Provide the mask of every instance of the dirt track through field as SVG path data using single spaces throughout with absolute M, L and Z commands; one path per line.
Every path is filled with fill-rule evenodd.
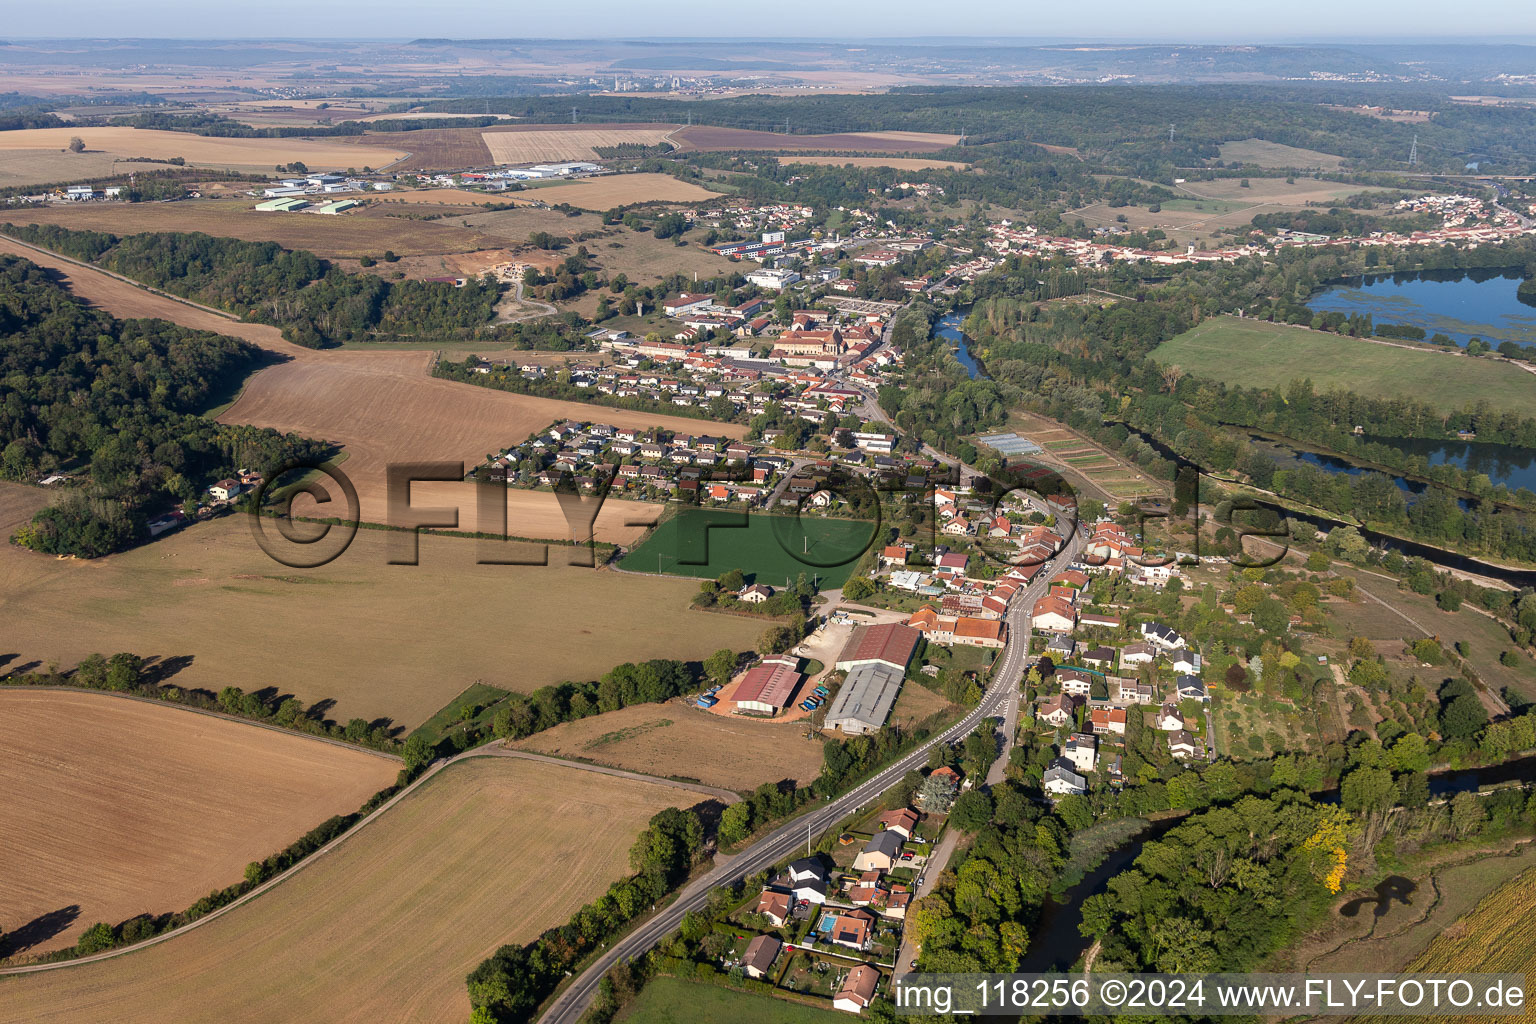
M 183 936 L 115 959 L 39 974 L 0 979 L 0 1022 L 101 1022 L 159 1024 L 166 1021 L 273 1022 L 462 1022 L 470 1012 L 463 976 L 501 944 L 527 942 L 568 916 L 628 871 L 626 853 L 636 833 L 656 810 L 695 802 L 675 789 L 511 758 L 476 758 L 447 768 L 359 833 L 257 899 Z
M 38 953 L 70 946 L 97 920 L 114 924 L 137 914 L 179 911 L 210 891 L 238 882 L 246 864 L 282 849 L 332 815 L 354 812 L 367 798 L 393 781 L 398 761 L 298 735 L 100 693 L 0 690 L 0 789 L 6 796 L 0 803 L 0 878 L 0 921 L 10 933 L 55 914 L 62 927 L 39 928 L 25 952 Z

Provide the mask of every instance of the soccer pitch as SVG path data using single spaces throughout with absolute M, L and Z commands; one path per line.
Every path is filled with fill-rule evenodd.
M 698 578 L 714 578 L 732 569 L 740 569 L 755 581 L 779 588 L 795 580 L 801 572 L 818 579 L 823 588 L 838 588 L 846 581 L 862 554 L 874 540 L 877 524 L 864 520 L 826 519 L 696 508 L 688 508 L 659 525 L 653 534 L 620 561 L 621 569 L 640 572 L 654 572 Z

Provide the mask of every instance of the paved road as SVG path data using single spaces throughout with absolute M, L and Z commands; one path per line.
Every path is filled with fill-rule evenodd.
M 950 743 L 964 738 L 983 718 L 1000 712 L 1005 686 L 995 683 L 979 705 L 961 720 L 853 790 L 786 823 L 744 851 L 720 862 L 710 871 L 684 888 L 676 901 L 610 947 L 567 988 L 540 1019 L 542 1024 L 574 1024 L 589 1005 L 603 976 L 617 962 L 642 955 L 679 925 L 684 915 L 705 905 L 709 891 L 765 869 L 790 855 L 805 844 L 807 834 L 818 835 L 901 780 L 906 773 L 926 765 L 930 749 L 939 743 Z
M 675 901 L 604 952 L 595 962 L 579 975 L 540 1018 L 541 1024 L 574 1024 L 589 1005 L 603 976 L 619 961 L 639 957 L 677 927 L 686 913 L 704 905 L 710 891 L 762 870 L 789 856 L 806 841 L 807 834 L 819 835 L 899 781 L 909 771 L 925 767 L 930 750 L 939 743 L 951 743 L 966 737 L 982 720 L 990 716 L 1016 714 L 1019 688 L 1027 659 L 1029 609 L 1049 583 L 1044 573 L 1016 601 L 1010 615 L 1010 637 L 1021 638 L 1005 647 L 1000 666 L 980 704 L 956 724 L 846 794 L 788 822 L 737 855 L 719 862 L 705 875 L 686 886 Z M 1075 557 L 1084 542 L 1080 531 L 1073 531 L 1064 548 L 1065 561 Z M 924 870 L 931 887 L 943 865 L 935 863 Z M 1012 742 L 1012 730 L 1005 734 L 1000 761 L 1005 761 Z
M 999 729 L 999 753 L 986 775 L 985 782 L 989 788 L 1004 781 L 1011 751 L 1017 731 L 1019 704 L 1022 699 L 1022 680 L 1029 664 L 1028 649 L 1032 628 L 1030 624 L 1032 606 L 1048 589 L 1050 574 L 1043 572 L 1011 605 L 1008 616 L 1010 642 L 1005 649 L 1000 666 L 994 674 L 994 686 L 1000 690 L 1003 722 Z M 914 902 L 932 891 L 957 846 L 959 835 L 955 830 L 948 830 L 934 849 L 923 870 L 923 883 L 914 894 Z M 908 965 L 917 957 L 917 951 L 905 931 L 895 964 L 894 973 L 898 978 L 908 972 Z M 1085 541 L 1080 531 L 1074 531 L 1059 557 L 1063 563 L 1070 562 L 1080 553 Z

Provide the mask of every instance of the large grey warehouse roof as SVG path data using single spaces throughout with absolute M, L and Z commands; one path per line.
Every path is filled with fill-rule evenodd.
M 863 662 L 852 668 L 828 710 L 825 722 L 828 727 L 842 728 L 846 732 L 872 731 L 881 727 L 888 716 L 899 692 L 904 673 L 886 662 Z

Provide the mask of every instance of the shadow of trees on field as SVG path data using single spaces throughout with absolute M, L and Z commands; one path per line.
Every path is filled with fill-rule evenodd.
M 193 655 L 166 656 L 168 657 L 154 656 L 146 657 L 141 668 L 140 679 L 142 683 L 155 686 L 163 685 L 166 681 L 192 665 L 195 659 Z
M 27 950 L 54 937 L 66 929 L 80 917 L 81 908 L 77 903 L 44 914 L 21 926 L 0 936 L 0 957 L 7 957 Z

